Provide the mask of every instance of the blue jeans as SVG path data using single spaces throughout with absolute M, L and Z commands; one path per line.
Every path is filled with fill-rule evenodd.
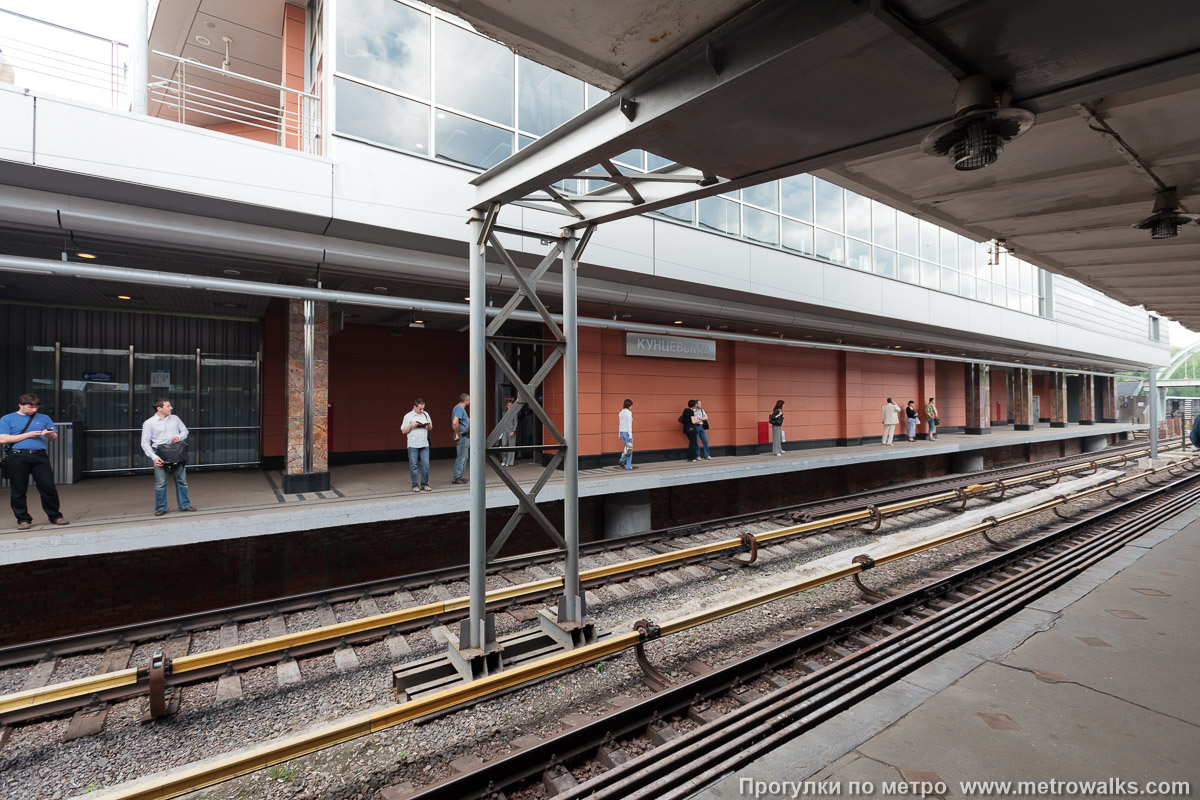
M 626 469 L 632 469 L 632 450 L 627 458 L 624 454 L 624 450 L 623 448 L 621 457 L 619 460 L 619 465 L 624 465 Z M 631 434 L 625 433 L 618 433 L 623 445 L 632 445 L 632 438 Z
M 469 452 L 470 441 L 469 440 L 469 432 L 461 433 L 457 442 L 456 458 L 454 463 L 453 474 L 453 480 L 460 480 L 463 476 L 465 467 Z
M 168 511 L 167 494 L 167 488 L 168 474 L 173 475 L 175 484 L 178 509 L 182 510 L 190 507 L 186 474 L 186 465 L 180 465 L 170 469 L 165 467 L 155 466 L 155 511 Z
M 429 446 L 420 448 L 408 448 L 408 454 L 412 487 L 416 488 L 428 486 L 428 481 L 430 465 L 429 456 Z M 418 465 L 421 471 L 418 477 Z
M 937 426 L 932 420 L 927 420 L 927 428 L 928 434 L 930 438 L 936 436 L 936 432 Z
M 697 435 L 700 446 L 700 457 L 706 459 L 710 458 L 709 451 L 709 444 L 706 430 L 701 426 L 697 426 Z

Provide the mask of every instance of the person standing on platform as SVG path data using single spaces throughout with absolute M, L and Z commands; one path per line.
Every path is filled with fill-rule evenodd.
M 518 423 L 517 416 L 514 414 L 505 429 L 500 441 L 501 446 L 508 447 L 516 447 L 516 432 Z M 510 467 L 514 465 L 515 461 L 515 450 L 511 450 L 501 454 L 500 462 L 502 467 Z M 513 407 L 513 400 L 506 400 L 504 411 L 506 413 Z
M 937 409 L 934 402 L 934 398 L 930 397 L 925 407 L 925 414 L 928 434 L 931 440 L 937 440 L 936 428 L 940 422 Z
M 0 417 L 0 445 L 10 450 L 4 464 L 10 484 L 11 506 L 17 521 L 17 530 L 28 530 L 32 525 L 32 518 L 27 509 L 26 496 L 31 475 L 38 490 L 43 510 L 52 524 L 63 525 L 69 524 L 60 511 L 58 494 L 54 482 L 53 469 L 48 456 L 47 443 L 57 440 L 57 433 L 49 416 L 38 413 L 41 401 L 36 394 L 28 393 L 18 397 L 18 411 Z
M 707 412 L 703 409 L 701 400 L 696 399 L 693 411 L 693 416 L 696 423 L 696 429 L 699 446 L 699 453 L 698 458 L 706 460 L 711 460 L 707 432 L 709 425 Z
M 430 466 L 429 431 L 431 427 L 431 418 L 425 411 L 425 402 L 421 397 L 413 400 L 413 409 L 403 417 L 401 432 L 406 435 L 412 491 L 432 491 L 428 483 Z
M 883 433 L 882 442 L 883 446 L 893 446 L 893 439 L 895 427 L 899 422 L 899 418 L 900 408 L 894 403 L 893 399 L 889 397 L 882 408 L 882 415 Z
M 460 395 L 460 400 L 454 407 L 452 411 L 452 426 L 456 448 L 456 458 L 454 464 L 452 484 L 464 484 L 468 482 L 464 476 L 464 472 L 469 452 L 469 434 L 470 420 L 468 411 L 470 403 L 470 395 L 465 393 Z
M 915 408 L 915 400 L 910 400 L 905 408 L 906 422 L 906 431 L 907 439 L 910 443 L 916 441 L 916 429 L 919 418 L 919 416 Z
M 623 467 L 627 470 L 637 469 L 632 465 L 633 445 L 633 419 L 631 409 L 633 401 L 627 398 L 623 403 L 623 407 L 618 416 L 619 424 L 618 432 L 622 445 L 622 454 L 618 464 L 618 468 Z
M 694 414 L 694 410 L 697 400 L 689 400 L 687 406 L 679 417 L 679 421 L 683 427 L 683 431 L 688 439 L 687 461 L 690 463 L 698 459 L 699 454 L 698 449 L 697 423 Z
M 168 511 L 167 492 L 168 475 L 173 476 L 175 485 L 178 510 L 185 512 L 197 511 L 189 502 L 186 474 L 186 459 L 179 461 L 166 460 L 159 455 L 158 447 L 187 441 L 188 430 L 179 417 L 173 414 L 171 403 L 163 397 L 154 401 L 155 414 L 142 424 L 141 449 L 154 462 L 155 485 L 155 516 L 164 516 Z M 184 448 L 179 448 L 181 452 L 185 454 Z
M 1194 448 L 1200 449 L 1200 414 L 1198 414 L 1195 419 L 1189 435 L 1189 440 Z
M 784 400 L 778 400 L 768 418 L 771 433 L 772 451 L 775 456 L 783 456 L 783 431 L 782 427 L 784 418 L 783 412 Z

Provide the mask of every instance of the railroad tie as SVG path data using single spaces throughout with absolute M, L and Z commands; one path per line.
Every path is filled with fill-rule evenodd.
M 78 710 L 72 718 L 62 739 L 63 743 L 99 733 L 102 729 L 110 707 L 109 703 L 102 703 Z M 106 651 L 97 670 L 98 675 L 121 670 L 127 668 L 133 651 L 133 646 L 121 644 L 113 647 Z
M 268 618 L 268 634 L 271 638 L 286 635 L 287 631 L 286 623 L 284 618 L 281 614 L 275 613 Z
M 401 588 L 394 593 L 393 598 L 400 608 L 409 608 L 417 605 L 416 599 L 407 589 Z
M 233 701 L 241 698 L 242 694 L 241 676 L 230 667 L 218 680 L 216 696 L 216 702 L 221 703 Z
M 376 616 L 381 614 L 381 610 L 376 601 L 371 595 L 365 595 L 360 599 L 359 604 L 360 614 L 364 617 Z
M 338 623 L 338 619 L 335 610 L 327 603 L 323 603 L 316 608 L 319 625 L 323 627 L 329 627 Z
M 385 638 L 385 644 L 392 658 L 399 659 L 411 654 L 412 650 L 404 635 L 398 633 Z
M 303 680 L 298 660 L 288 657 L 279 662 L 276 666 L 277 686 L 281 688 L 292 684 L 299 683 Z
M 45 656 L 32 668 L 26 678 L 22 687 L 22 691 L 26 691 L 43 687 L 48 683 L 50 678 L 57 663 L 57 659 L 53 653 L 47 652 Z
M 353 671 L 359 668 L 360 662 L 358 657 L 353 647 L 347 645 L 337 648 L 334 652 L 334 656 L 336 669 L 341 672 Z
M 223 649 L 237 646 L 239 643 L 238 624 L 231 620 L 222 625 L 219 631 L 219 647 Z

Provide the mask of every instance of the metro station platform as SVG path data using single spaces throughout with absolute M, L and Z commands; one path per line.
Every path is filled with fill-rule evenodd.
M 844 797 L 874 797 L 903 794 L 935 797 L 1182 796 L 1193 794 L 1200 783 L 1200 697 L 1193 689 L 1200 680 L 1200 630 L 1196 618 L 1200 597 L 1200 507 L 1194 506 L 1128 545 L 997 626 L 894 683 L 872 697 L 693 795 L 698 800 L 783 797 L 781 782 L 813 782 L 808 793 Z M 775 783 L 780 792 L 755 793 L 753 786 Z M 1190 783 L 1190 792 L 1171 784 L 1179 781 Z M 948 792 L 928 791 L 940 781 Z M 1081 782 L 1074 792 L 1064 783 Z M 1083 783 L 1101 785 L 1084 792 Z
M 374 463 L 332 467 L 330 492 L 283 494 L 279 471 L 189 471 L 189 495 L 197 513 L 176 513 L 174 487 L 168 483 L 169 514 L 153 516 L 153 479 L 151 475 L 93 478 L 59 488 L 61 506 L 70 526 L 50 526 L 42 516 L 34 486 L 30 485 L 29 506 L 36 519 L 31 530 L 17 532 L 15 521 L 6 513 L 0 525 L 0 566 L 297 532 L 370 525 L 469 512 L 469 486 L 451 484 L 452 461 L 432 462 L 429 493 L 411 493 L 407 462 Z M 788 450 L 781 458 L 767 454 L 718 458 L 692 463 L 680 460 L 640 464 L 632 471 L 609 467 L 580 471 L 580 499 L 637 492 L 847 468 L 858 476 L 850 486 L 827 482 L 832 495 L 882 485 L 870 476 L 885 470 L 897 479 L 912 480 L 947 471 L 972 471 L 995 463 L 1011 463 L 1101 448 L 1109 440 L 1146 429 L 1145 425 L 1099 424 L 1055 429 L 1043 424 L 1028 432 L 999 427 L 987 435 L 941 433 L 936 441 L 896 441 L 893 447 L 873 445 Z M 488 472 L 487 508 L 509 509 L 518 503 L 498 477 Z M 510 472 L 527 490 L 542 472 L 539 465 L 519 461 Z M 539 503 L 562 500 L 561 471 L 539 494 Z M 954 470 L 955 460 L 977 456 L 976 465 Z M 874 464 L 871 474 L 856 468 Z

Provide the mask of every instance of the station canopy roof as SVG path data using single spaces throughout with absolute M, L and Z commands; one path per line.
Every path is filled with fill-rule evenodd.
M 572 2 L 557 0 L 429 0 L 529 58 L 611 91 L 613 95 L 477 178 L 477 207 L 526 200 L 550 201 L 574 215 L 565 225 L 578 228 L 808 171 L 979 240 L 1000 239 L 1018 257 L 1200 329 L 1200 226 L 1186 215 L 1200 210 L 1200 15 L 1193 0 L 871 0 L 687 0 Z M 959 172 L 948 157 L 923 153 L 922 140 L 940 125 L 971 132 L 964 152 L 987 160 L 987 135 L 1008 135 L 1022 126 L 1022 110 L 1036 114 L 1036 123 L 1017 138 L 1003 142 L 997 161 L 984 168 Z M 657 171 L 659 180 L 631 179 L 605 162 L 630 149 L 643 149 L 677 163 Z M 617 179 L 603 189 L 577 197 L 552 188 L 561 179 L 606 172 Z M 1173 223 L 1160 224 L 1156 234 L 1130 226 L 1151 216 L 1156 199 Z

